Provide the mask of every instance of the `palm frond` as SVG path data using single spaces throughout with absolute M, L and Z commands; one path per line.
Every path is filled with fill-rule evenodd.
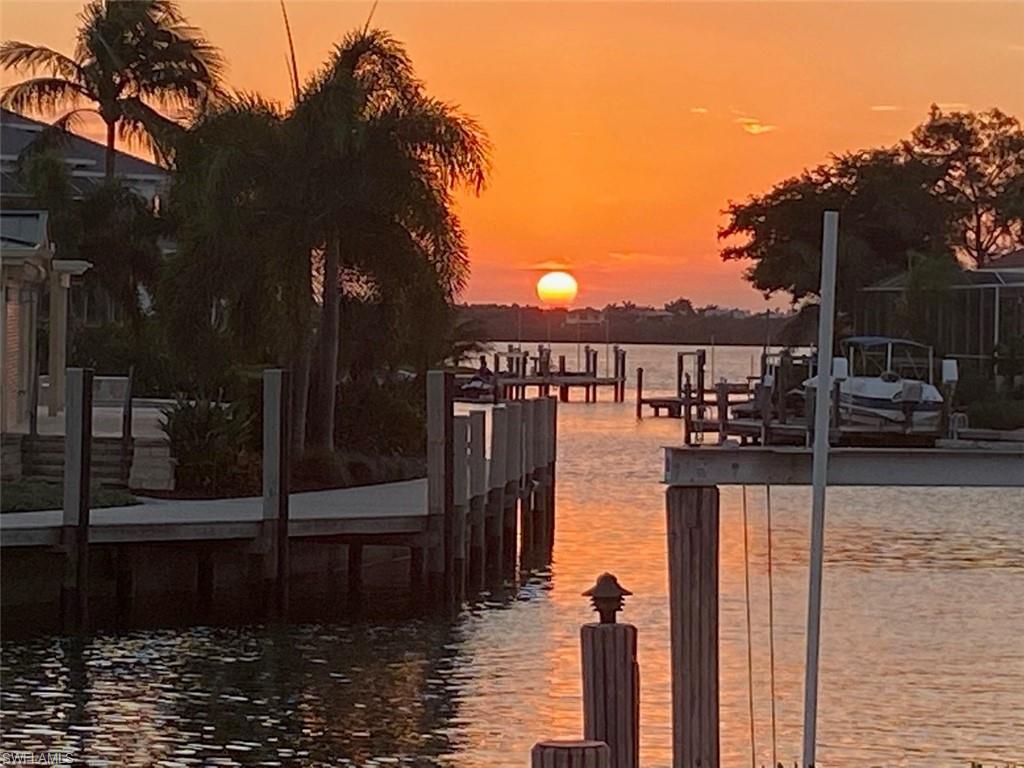
M 7 87 L 0 96 L 0 106 L 19 112 L 33 112 L 40 113 L 60 111 L 77 107 L 85 99 L 90 98 L 90 94 L 78 83 L 56 77 L 39 77 L 20 82 Z
M 0 68 L 26 71 L 31 74 L 42 71 L 52 76 L 81 84 L 85 82 L 80 65 L 67 56 L 45 46 L 39 46 L 17 41 L 5 41 L 0 46 Z

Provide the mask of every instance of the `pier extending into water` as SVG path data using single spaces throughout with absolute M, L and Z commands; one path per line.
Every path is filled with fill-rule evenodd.
M 574 391 L 582 390 L 584 403 L 597 403 L 599 390 L 610 388 L 613 402 L 624 402 L 627 378 L 626 350 L 613 344 L 603 375 L 599 372 L 599 350 L 586 344 L 580 350 L 577 369 L 572 369 L 568 364 L 566 355 L 559 355 L 556 361 L 552 359 L 552 349 L 550 345 L 539 344 L 534 352 L 509 343 L 507 349 L 493 353 L 493 387 L 483 396 L 473 391 L 459 391 L 456 398 L 470 402 L 501 402 L 527 398 L 531 390 L 537 397 L 545 397 L 556 391 L 560 402 L 570 402 Z M 459 381 L 469 381 L 465 377 Z
M 262 497 L 199 500 L 179 499 L 143 499 L 136 505 L 90 510 L 89 497 L 92 371 L 68 369 L 63 510 L 7 513 L 0 517 L 5 612 L 15 612 L 20 603 L 49 604 L 59 611 L 59 628 L 71 632 L 89 627 L 89 601 L 113 602 L 119 622 L 129 618 L 135 606 L 168 590 L 190 593 L 199 607 L 250 596 L 259 616 L 285 616 L 289 610 L 291 577 L 317 571 L 328 581 L 343 581 L 351 596 L 360 593 L 366 547 L 406 550 L 408 558 L 388 558 L 388 568 L 407 561 L 409 590 L 441 605 L 456 605 L 468 594 L 514 577 L 516 569 L 549 562 L 555 523 L 554 492 L 557 439 L 557 400 L 544 396 L 456 414 L 454 403 L 455 380 L 452 374 L 435 370 L 428 373 L 428 475 L 425 479 L 293 494 L 289 487 L 289 372 L 281 370 L 264 371 L 263 444 L 263 493 Z

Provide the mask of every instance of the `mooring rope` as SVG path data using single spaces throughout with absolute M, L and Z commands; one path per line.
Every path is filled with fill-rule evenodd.
M 772 511 L 770 486 L 766 484 L 767 557 L 768 599 L 769 623 L 770 690 L 771 712 L 772 768 L 778 767 L 777 756 L 776 729 L 775 657 L 774 640 L 774 613 L 773 580 L 772 529 Z
M 750 732 L 751 764 L 752 768 L 757 768 L 754 717 L 754 693 L 751 610 L 749 564 L 748 523 L 747 500 L 747 489 L 745 484 L 742 488 L 742 516 L 743 528 L 745 593 L 748 679 L 749 728 Z

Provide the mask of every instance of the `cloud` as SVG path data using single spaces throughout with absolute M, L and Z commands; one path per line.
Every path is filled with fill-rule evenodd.
M 962 102 L 938 102 L 937 105 L 940 109 L 950 111 L 956 111 L 969 109 L 969 104 Z
M 691 107 L 689 111 L 693 114 L 705 115 L 709 113 L 709 109 L 705 107 Z
M 873 105 L 869 107 L 869 110 L 873 112 L 896 112 L 903 111 L 903 107 L 892 105 L 884 104 L 882 105 Z
M 1024 44 L 1012 44 L 1008 46 L 1008 50 L 1013 52 L 1024 53 Z
M 531 271 L 568 271 L 572 268 L 570 264 L 563 261 L 551 260 L 530 264 L 520 268 Z
M 758 135 L 771 132 L 778 130 L 778 126 L 764 123 L 760 120 L 756 118 L 746 117 L 739 117 L 734 122 L 740 125 L 748 133 L 754 135 Z

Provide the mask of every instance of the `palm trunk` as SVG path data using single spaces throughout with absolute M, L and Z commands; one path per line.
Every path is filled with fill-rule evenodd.
M 338 233 L 332 232 L 328 239 L 324 261 L 323 305 L 319 340 L 319 380 L 317 390 L 317 402 L 313 404 L 312 433 L 309 440 L 310 447 L 328 450 L 334 449 L 334 434 L 340 315 L 339 267 L 340 261 L 340 245 Z
M 115 159 L 116 155 L 115 144 L 115 135 L 116 121 L 106 121 L 106 142 L 105 165 L 105 179 L 108 183 L 113 180 L 115 172 Z
M 300 352 L 292 362 L 293 376 L 292 401 L 292 449 L 294 458 L 301 457 L 306 447 L 306 433 L 312 353 L 314 341 L 311 334 L 308 339 L 303 340 Z

